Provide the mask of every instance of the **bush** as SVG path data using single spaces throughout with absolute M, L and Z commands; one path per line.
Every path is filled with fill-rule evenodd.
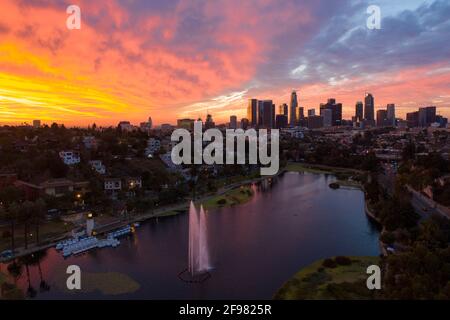
M 352 262 L 350 258 L 343 256 L 339 256 L 335 258 L 335 262 L 339 265 L 341 265 L 346 266 L 351 264 Z
M 336 268 L 337 266 L 336 262 L 332 259 L 325 259 L 322 264 L 323 267 L 328 268 Z
M 217 201 L 218 206 L 219 205 L 225 205 L 226 203 L 226 199 L 223 198 Z
M 393 244 L 395 241 L 395 235 L 391 232 L 386 231 L 382 233 L 380 237 L 381 241 L 387 244 Z
M 6 230 L 2 232 L 2 237 L 3 239 L 7 239 L 11 237 L 11 232 L 8 230 Z

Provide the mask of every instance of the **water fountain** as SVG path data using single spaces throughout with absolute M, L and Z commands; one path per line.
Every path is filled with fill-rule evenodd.
M 179 278 L 185 282 L 196 283 L 202 282 L 208 279 L 210 276 L 209 270 L 211 269 L 208 246 L 207 236 L 206 215 L 202 205 L 199 212 L 198 212 L 191 200 L 189 211 L 189 235 L 188 258 L 188 268 L 179 274 Z

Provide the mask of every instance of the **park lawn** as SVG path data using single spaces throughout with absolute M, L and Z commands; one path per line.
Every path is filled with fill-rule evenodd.
M 212 197 L 205 201 L 198 203 L 202 204 L 205 209 L 211 209 L 232 206 L 245 203 L 249 201 L 253 197 L 253 192 L 250 186 L 241 186 L 241 187 L 230 190 L 225 193 L 224 194 Z
M 361 174 L 365 172 L 356 169 L 346 168 L 334 167 L 330 166 L 314 164 L 300 163 L 288 163 L 285 169 L 288 171 L 300 172 L 304 172 L 328 174 L 342 175 L 347 176 L 351 176 L 357 174 Z
M 240 175 L 231 177 L 217 179 L 215 184 L 217 187 L 218 188 L 225 187 L 228 185 L 242 182 L 260 178 L 261 176 L 257 173 L 254 174 L 245 176 Z
M 71 231 L 75 226 L 71 223 L 60 221 L 55 220 L 55 221 L 46 222 L 41 225 L 39 229 L 40 237 L 40 243 L 50 240 Z M 23 226 L 16 226 L 15 233 L 15 244 L 16 248 L 24 247 L 24 231 Z M 11 238 L 0 238 L 0 253 L 4 250 L 10 249 L 11 245 Z M 35 244 L 36 238 L 35 230 L 36 231 L 34 226 L 29 227 L 29 235 L 28 244 L 30 245 Z M 0 229 L 0 235 L 6 230 L 10 230 L 9 226 Z
M 339 265 L 334 268 L 326 268 L 322 265 L 324 260 L 320 260 L 302 269 L 283 285 L 277 292 L 274 297 L 275 299 L 286 300 L 322 300 L 345 299 L 373 299 L 373 292 L 369 291 L 366 286 L 366 281 L 368 276 L 366 272 L 368 266 L 380 264 L 379 257 L 349 257 L 353 262 L 349 265 Z
M 186 210 L 170 210 L 160 213 L 156 214 L 155 217 L 166 217 L 175 216 L 180 214 L 186 212 Z

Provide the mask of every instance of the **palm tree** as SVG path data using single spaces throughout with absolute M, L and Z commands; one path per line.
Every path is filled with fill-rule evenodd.
M 34 207 L 34 211 L 33 216 L 36 229 L 36 244 L 39 244 L 40 240 L 39 238 L 40 232 L 39 234 L 40 228 L 40 224 L 43 219 L 44 219 L 46 210 L 46 205 L 45 201 L 41 198 L 40 198 L 35 202 Z
M 20 219 L 24 225 L 24 239 L 25 243 L 24 244 L 26 250 L 28 247 L 28 236 L 29 226 L 30 220 L 33 214 L 35 206 L 33 202 L 28 201 L 24 201 L 20 206 L 20 210 L 19 211 L 20 215 Z
M 27 295 L 29 298 L 33 298 L 35 297 L 37 293 L 35 289 L 33 287 L 31 283 L 31 281 L 29 269 L 29 265 L 32 258 L 32 256 L 26 256 L 19 259 L 25 267 L 26 271 L 28 288 L 27 289 Z
M 20 210 L 20 205 L 15 202 L 11 204 L 6 212 L 9 222 L 10 220 L 11 228 L 11 249 L 14 253 L 15 249 L 15 229 L 16 221 L 18 218 Z
M 14 283 L 17 284 L 17 280 L 19 279 L 22 274 L 22 264 L 19 262 L 15 260 L 12 263 L 7 266 L 7 269 L 9 273 L 14 279 Z
M 34 253 L 30 258 L 30 265 L 37 265 L 40 278 L 40 292 L 50 291 L 50 287 L 48 283 L 44 279 L 41 267 L 41 261 L 46 257 L 47 253 L 47 251 L 41 251 Z

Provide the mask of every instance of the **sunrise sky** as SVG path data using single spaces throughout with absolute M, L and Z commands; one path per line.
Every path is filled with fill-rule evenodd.
M 398 115 L 403 117 L 405 112 L 426 105 L 437 105 L 439 114 L 450 116 L 450 1 L 385 0 L 381 1 L 257 0 L 97 0 L 0 0 L 0 124 L 17 124 L 39 119 L 47 123 L 55 122 L 82 126 L 94 123 L 101 125 L 116 125 L 119 120 L 128 120 L 136 124 L 151 116 L 156 123 L 173 123 L 180 117 L 205 117 L 207 108 L 216 122 L 227 121 L 230 115 L 245 116 L 246 100 L 250 98 L 273 99 L 276 104 L 288 102 L 291 89 L 298 91 L 300 105 L 306 108 L 315 108 L 332 96 L 344 104 L 344 118 L 353 115 L 355 102 L 363 99 L 365 90 L 374 94 L 377 108 L 393 102 L 397 105 Z M 71 4 L 80 5 L 82 18 L 82 30 L 68 30 L 66 26 L 66 7 Z M 382 18 L 381 30 L 370 30 L 366 28 L 367 8 L 371 4 L 380 5 Z

